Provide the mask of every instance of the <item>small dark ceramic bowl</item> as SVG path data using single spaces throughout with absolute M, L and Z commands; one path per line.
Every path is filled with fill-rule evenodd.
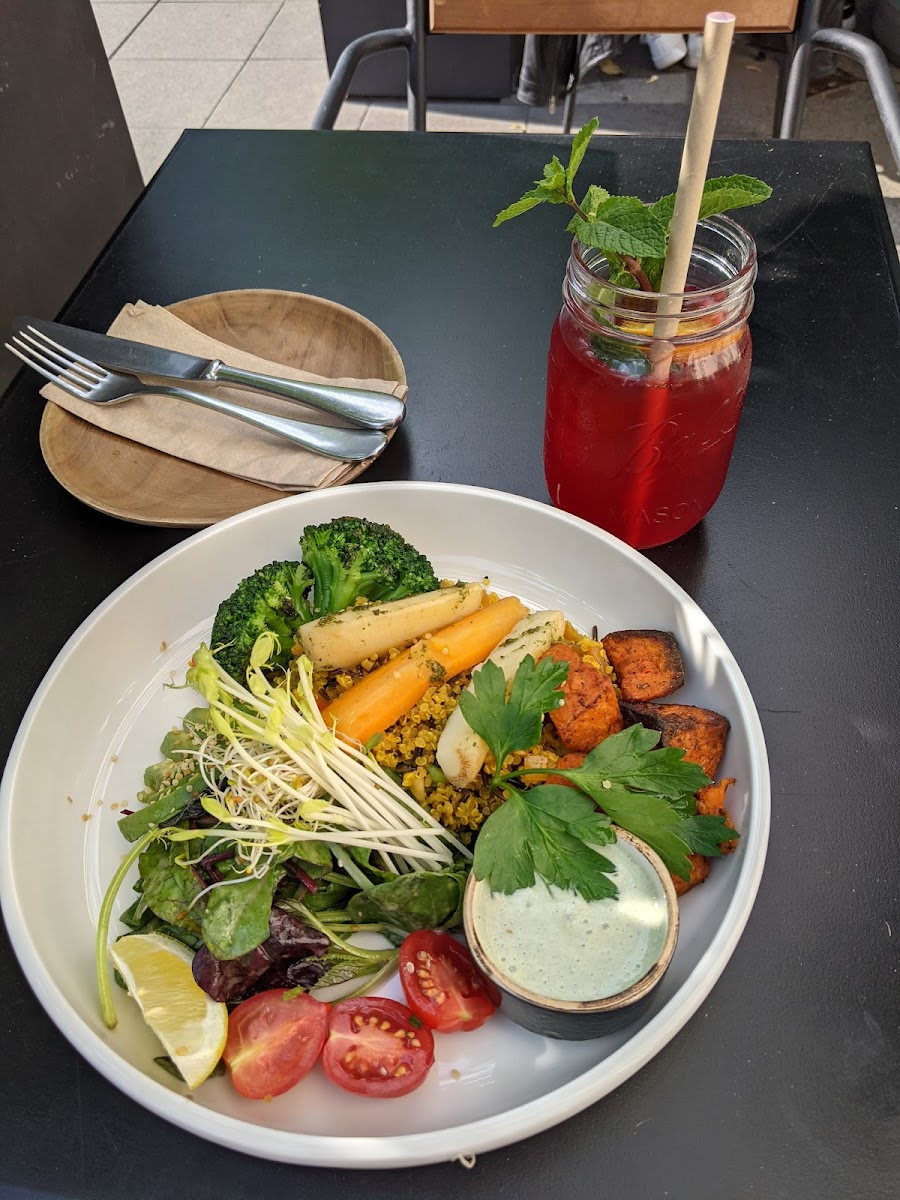
M 658 877 L 666 902 L 668 919 L 663 946 L 655 962 L 641 979 L 617 994 L 593 1001 L 568 1001 L 537 995 L 511 979 L 490 959 L 478 934 L 474 919 L 474 900 L 476 888 L 487 886 L 475 880 L 474 874 L 470 874 L 466 887 L 463 910 L 465 932 L 469 948 L 481 972 L 496 985 L 502 996 L 501 1009 L 512 1021 L 533 1032 L 548 1037 L 566 1040 L 586 1040 L 612 1033 L 635 1019 L 649 1003 L 653 991 L 665 974 L 676 946 L 679 924 L 677 896 L 670 875 L 659 857 L 649 846 L 623 830 L 617 830 L 617 838 L 628 842 L 644 856 Z

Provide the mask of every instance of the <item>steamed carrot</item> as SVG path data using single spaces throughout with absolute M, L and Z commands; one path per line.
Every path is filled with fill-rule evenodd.
M 422 699 L 430 685 L 442 682 L 481 663 L 528 611 L 516 597 L 508 597 L 485 607 L 418 642 L 356 683 L 323 710 L 323 717 L 329 725 L 334 724 L 345 738 L 365 743 L 375 734 L 386 730 L 407 713 Z

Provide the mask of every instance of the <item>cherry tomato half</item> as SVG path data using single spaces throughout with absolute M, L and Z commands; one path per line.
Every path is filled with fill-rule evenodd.
M 296 1085 L 311 1069 L 320 1055 L 327 1034 L 328 1006 L 311 996 L 304 994 L 293 996 L 280 988 L 259 993 L 242 1002 L 230 1013 L 227 1039 L 223 1056 L 230 1070 L 233 1085 L 240 1094 L 250 1099 L 263 1099 L 280 1095 Z
M 480 1027 L 496 1010 L 502 1000 L 496 987 L 479 972 L 467 948 L 446 933 L 422 930 L 415 932 L 406 937 L 401 947 L 399 960 L 400 976 L 407 1003 L 426 1025 L 440 1032 L 468 1031 Z
M 328 1078 L 343 1089 L 357 1094 L 379 1098 L 399 1097 L 412 1092 L 423 1082 L 434 1061 L 434 1041 L 430 1030 L 419 1023 L 413 1013 L 404 1004 L 381 997 L 365 997 L 337 1002 L 330 1012 L 328 1036 L 323 1053 L 323 1067 Z

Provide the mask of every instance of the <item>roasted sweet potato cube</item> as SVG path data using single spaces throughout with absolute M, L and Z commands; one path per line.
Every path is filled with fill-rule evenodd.
M 730 723 L 725 717 L 711 710 L 684 704 L 624 703 L 621 709 L 627 725 L 641 724 L 662 734 L 660 745 L 678 747 L 684 750 L 686 759 L 699 765 L 712 780 L 723 756 Z
M 684 665 L 676 640 L 670 632 L 651 630 L 624 630 L 608 634 L 601 640 L 608 659 L 616 673 L 622 697 L 626 701 L 647 701 L 671 694 L 683 685 L 685 680 Z
M 550 717 L 563 744 L 569 751 L 588 752 L 609 736 L 622 730 L 623 724 L 615 689 L 609 677 L 597 667 L 584 661 L 573 647 L 565 643 L 555 643 L 547 652 L 547 656 L 569 663 L 569 674 L 561 689 L 565 695 L 565 705 L 550 711 Z
M 689 858 L 691 865 L 690 880 L 686 881 L 672 874 L 672 879 L 677 896 L 683 895 L 692 888 L 706 879 L 710 870 L 710 860 L 698 854 L 689 854 Z
M 697 794 L 697 813 L 703 815 L 709 815 L 724 816 L 728 826 L 735 828 L 725 805 L 725 795 L 728 787 L 737 781 L 733 778 L 725 778 L 720 781 L 700 790 Z M 730 853 L 737 849 L 737 839 L 721 844 L 720 848 L 723 854 Z
M 571 770 L 580 767 L 584 762 L 586 754 L 574 752 L 563 755 L 558 761 L 556 765 L 557 769 Z M 551 784 L 555 784 L 567 786 L 575 786 L 571 781 L 560 775 L 553 774 L 548 777 L 547 782 Z

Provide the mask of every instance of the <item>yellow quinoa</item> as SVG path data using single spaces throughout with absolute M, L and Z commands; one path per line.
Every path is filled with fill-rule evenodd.
M 489 795 L 489 782 L 493 774 L 494 762 L 490 753 L 477 783 L 471 789 L 457 789 L 447 782 L 435 761 L 436 747 L 441 733 L 462 692 L 471 680 L 471 672 L 465 672 L 448 681 L 432 685 L 414 708 L 384 733 L 372 750 L 373 756 L 382 767 L 392 772 L 421 805 L 447 828 L 459 834 L 463 841 L 469 842 L 484 820 L 502 801 L 502 795 Z M 528 751 L 512 754 L 505 764 L 507 771 L 524 766 L 551 771 L 565 751 L 550 721 L 545 720 L 540 744 Z M 365 660 L 358 668 L 328 674 L 316 673 L 313 687 L 330 702 L 376 667 L 395 657 L 401 651 L 394 649 L 382 658 Z M 581 633 L 567 622 L 563 637 L 590 662 L 615 680 L 614 672 L 599 641 Z M 534 783 L 544 782 L 544 776 L 527 777 Z M 488 594 L 487 603 L 494 602 L 498 597 Z M 294 653 L 302 653 L 302 648 L 297 646 Z

